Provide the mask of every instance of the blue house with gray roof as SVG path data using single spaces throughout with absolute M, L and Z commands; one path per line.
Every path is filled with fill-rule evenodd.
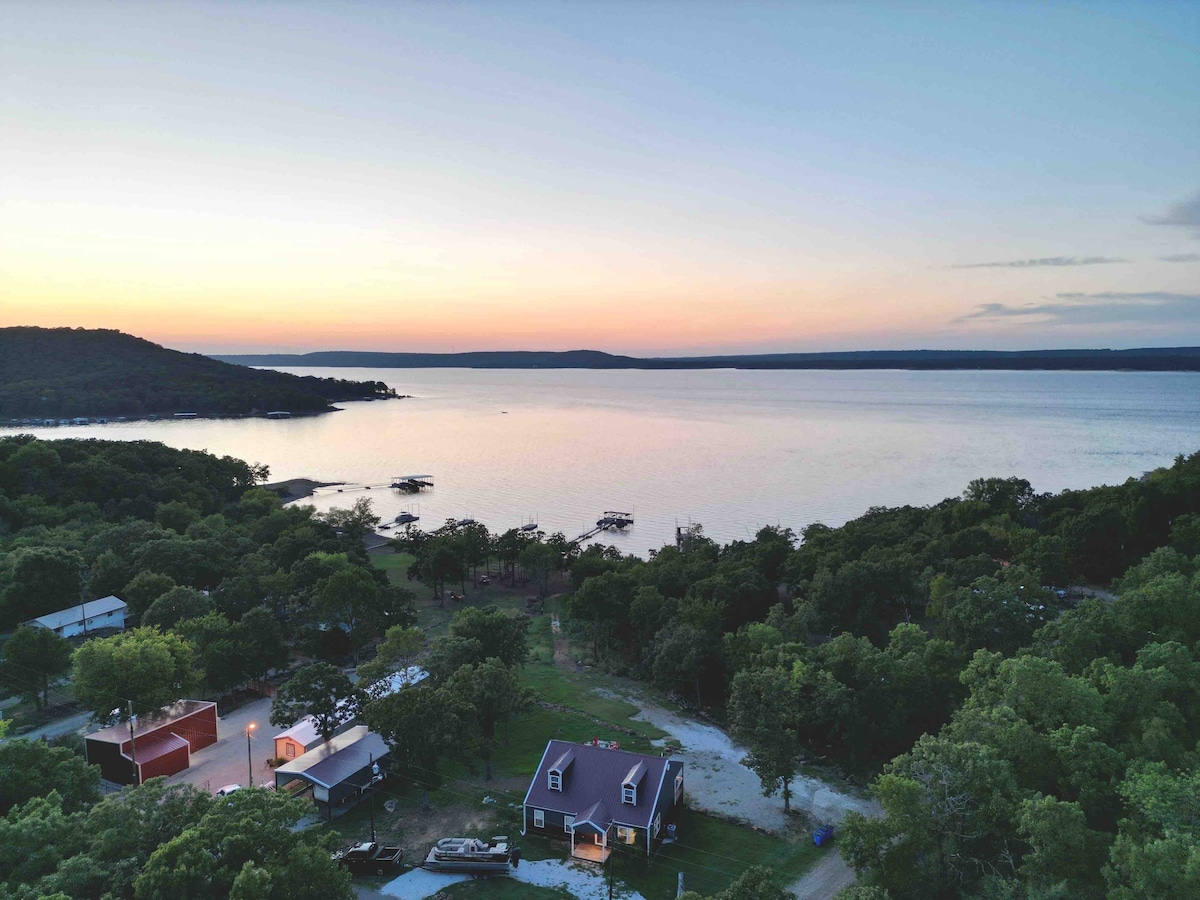
M 571 856 L 598 862 L 606 860 L 615 842 L 643 848 L 648 855 L 660 844 L 683 804 L 683 761 L 623 751 L 592 743 L 582 744 L 550 740 L 524 799 L 522 834 L 533 833 L 571 841 Z

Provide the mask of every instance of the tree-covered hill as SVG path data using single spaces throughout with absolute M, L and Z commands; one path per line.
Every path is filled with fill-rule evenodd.
M 15 418 L 44 418 L 166 414 L 189 410 L 204 415 L 244 415 L 282 409 L 296 413 L 329 411 L 331 402 L 391 397 L 395 394 L 381 382 L 358 382 L 328 378 L 302 377 L 274 371 L 264 371 L 228 364 L 197 354 L 182 353 L 118 331 L 61 328 L 15 327 L 0 329 L 0 420 Z

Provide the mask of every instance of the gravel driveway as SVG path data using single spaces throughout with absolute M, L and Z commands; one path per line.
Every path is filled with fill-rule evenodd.
M 716 726 L 696 721 L 666 709 L 644 697 L 624 696 L 626 700 L 642 707 L 635 719 L 646 721 L 665 731 L 681 743 L 683 750 L 677 755 L 685 761 L 685 783 L 689 803 L 692 807 L 733 817 L 752 825 L 774 830 L 782 830 L 786 824 L 781 796 L 764 797 L 758 776 L 741 763 L 748 752 Z M 868 815 L 878 815 L 882 812 L 877 803 L 856 797 L 816 778 L 799 775 L 793 780 L 792 806 L 821 822 L 840 823 L 847 812 L 853 810 Z

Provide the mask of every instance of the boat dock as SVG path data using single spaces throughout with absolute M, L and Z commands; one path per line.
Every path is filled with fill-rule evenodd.
M 588 540 L 603 531 L 623 531 L 634 523 L 632 513 L 615 511 L 605 511 L 594 527 L 576 537 L 571 543 L 578 544 Z
M 392 481 L 389 487 L 408 493 L 416 493 L 433 487 L 433 475 L 423 474 L 425 475 L 410 475 L 394 476 Z

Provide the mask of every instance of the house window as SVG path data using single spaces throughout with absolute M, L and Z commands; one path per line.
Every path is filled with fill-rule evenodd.
M 548 789 L 556 791 L 562 791 L 562 775 L 553 771 L 548 774 Z
M 563 828 L 564 832 L 570 834 L 573 830 L 574 815 L 565 815 L 564 817 Z
M 622 803 L 627 804 L 636 805 L 637 788 L 633 785 L 623 785 L 622 796 Z
M 617 841 L 626 844 L 634 844 L 636 841 L 636 829 L 626 826 L 617 826 L 616 831 Z
M 661 828 L 661 814 L 656 814 L 652 823 L 652 833 L 653 837 L 657 837 Z
M 285 746 L 285 756 L 290 759 L 295 757 L 295 745 L 289 742 Z
M 675 777 L 675 786 L 674 791 L 675 803 L 679 804 L 681 800 L 683 792 L 683 774 L 681 773 Z
M 534 813 L 533 823 L 535 828 L 544 828 L 545 824 L 544 814 L 544 810 L 536 809 Z

